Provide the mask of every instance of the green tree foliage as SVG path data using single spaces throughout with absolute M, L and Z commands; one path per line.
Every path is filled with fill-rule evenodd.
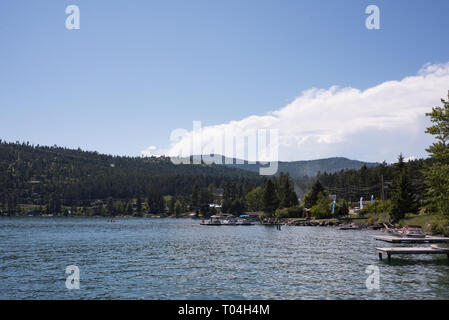
M 46 207 L 49 213 L 63 212 L 62 206 L 69 207 L 91 207 L 96 200 L 101 200 L 106 204 L 109 197 L 113 199 L 113 203 L 135 201 L 139 195 L 147 195 L 156 191 L 162 195 L 177 195 L 184 203 L 192 193 L 193 188 L 196 184 L 201 188 L 222 188 L 225 183 L 237 183 L 253 185 L 261 185 L 261 180 L 257 173 L 242 170 L 218 165 L 194 165 L 186 164 L 174 165 L 169 158 L 159 157 L 146 158 L 118 157 L 83 151 L 57 147 L 33 146 L 27 143 L 7 143 L 0 140 L 0 210 L 12 213 L 19 209 L 19 205 L 32 205 Z M 123 203 L 123 209 L 115 212 L 125 214 L 126 207 Z M 110 209 L 106 205 L 106 210 L 109 214 Z
M 357 201 L 362 197 L 369 200 L 373 194 L 376 199 L 382 199 L 382 175 L 385 186 L 392 182 L 395 171 L 395 166 L 384 162 L 374 167 L 363 167 L 358 170 L 343 170 L 330 174 L 325 172 L 319 173 L 317 177 L 310 178 L 306 177 L 299 180 L 295 180 L 295 184 L 301 189 L 307 191 L 311 190 L 317 180 L 332 194 L 336 195 L 338 199 L 344 199 L 349 202 L 353 202 Z M 426 190 L 422 170 L 426 165 L 431 163 L 431 159 L 416 159 L 418 160 L 409 161 L 405 163 L 409 176 L 413 178 L 411 182 L 411 190 L 414 195 L 417 202 L 420 203 L 426 199 Z M 391 199 L 392 194 L 390 188 L 384 188 L 384 200 Z
M 240 214 L 247 209 L 250 210 L 246 205 L 246 197 L 252 190 L 253 185 L 247 181 L 239 181 L 235 182 L 228 182 L 224 185 L 223 192 L 223 197 L 222 208 L 223 212 L 234 214 Z M 261 197 L 258 199 L 254 197 L 256 196 L 253 192 L 252 194 L 254 202 L 261 201 Z
M 376 201 L 373 203 L 369 203 L 360 210 L 360 215 L 365 215 L 371 213 L 379 214 L 380 213 L 388 213 L 390 217 L 392 208 L 391 200 L 386 200 L 388 201 Z
M 139 195 L 136 200 L 136 212 L 140 214 L 142 213 L 142 200 L 140 196 L 141 195 Z
M 306 208 L 311 208 L 317 204 L 319 198 L 319 194 L 324 192 L 325 190 L 323 186 L 318 179 L 316 181 L 309 192 L 305 195 L 304 200 L 304 204 Z
M 405 165 L 403 156 L 401 154 L 398 159 L 398 163 L 395 166 L 395 172 L 392 187 L 393 190 L 391 199 L 392 205 L 390 217 L 393 222 L 397 222 L 405 217 L 406 213 L 417 213 L 417 207 L 416 202 L 413 195 L 408 172 L 406 165 Z
M 176 202 L 174 204 L 174 214 L 177 216 L 181 215 L 183 212 L 183 208 L 182 204 L 180 200 L 176 200 Z
M 344 199 L 339 199 L 336 203 L 335 210 L 334 214 L 337 216 L 344 216 L 348 214 L 349 212 L 349 207 L 348 202 Z
M 200 205 L 199 206 L 200 194 L 201 189 L 199 185 L 200 184 L 195 184 L 191 194 L 190 207 L 191 210 L 197 212 L 195 213 L 199 213 L 199 209 Z
M 202 188 L 199 193 L 198 203 L 199 211 L 203 216 L 205 216 L 209 215 L 210 211 L 210 204 L 212 201 L 212 196 L 208 188 Z
M 234 200 L 231 205 L 229 212 L 230 213 L 236 215 L 242 214 L 245 209 L 245 207 L 243 203 L 239 200 Z
M 324 191 L 318 193 L 317 197 L 317 201 L 315 205 L 311 207 L 311 215 L 316 218 L 319 219 L 323 219 L 332 217 L 331 216 L 331 199 L 330 199 L 328 194 Z
M 301 206 L 293 206 L 295 207 L 281 208 L 277 209 L 275 215 L 276 219 L 295 218 L 301 218 L 305 216 L 305 212 L 303 207 Z
M 262 187 L 257 187 L 251 191 L 246 194 L 245 199 L 246 208 L 250 211 L 254 212 L 262 210 L 263 206 L 263 200 L 262 202 L 263 196 L 263 191 Z
M 425 114 L 430 117 L 430 121 L 434 124 L 425 131 L 435 137 L 437 141 L 435 142 L 426 150 L 430 155 L 432 161 L 423 171 L 428 194 L 430 207 L 433 207 L 438 213 L 444 217 L 449 218 L 449 93 L 448 95 L 448 100 L 441 99 L 443 106 L 440 106 L 432 108 L 432 112 Z
M 115 210 L 114 203 L 112 197 L 108 197 L 107 202 L 106 208 L 109 215 L 114 216 L 115 214 Z
M 133 207 L 131 202 L 129 201 L 128 200 L 125 206 L 125 211 L 127 215 L 132 215 L 133 213 Z
M 175 204 L 177 200 L 175 197 L 176 196 L 169 196 L 165 197 L 165 202 L 167 203 L 168 213 L 169 215 L 173 215 L 175 212 Z
M 50 197 L 47 207 L 47 213 L 60 213 L 61 211 L 61 201 L 56 195 L 52 194 Z
M 280 208 L 287 208 L 292 207 L 298 204 L 298 199 L 296 194 L 294 190 L 294 185 L 290 178 L 288 174 L 285 174 L 281 172 L 277 180 L 279 200 L 279 204 Z
M 249 181 L 229 182 L 224 185 L 223 194 L 223 201 L 222 206 L 223 212 L 229 213 L 237 215 L 247 211 L 261 211 L 261 209 L 272 216 L 279 207 L 286 208 L 293 207 L 298 204 L 297 196 L 294 190 L 294 184 L 289 175 L 281 172 L 278 177 L 274 177 L 268 180 L 265 180 L 263 188 L 259 186 L 254 187 Z
M 163 197 L 160 193 L 156 192 L 153 192 L 148 195 L 147 200 L 147 204 L 149 209 L 149 213 L 154 214 L 160 214 L 165 212 L 165 203 Z
M 263 195 L 263 211 L 271 216 L 275 213 L 276 210 L 279 206 L 279 201 L 274 183 L 271 179 L 267 179 L 264 184 Z

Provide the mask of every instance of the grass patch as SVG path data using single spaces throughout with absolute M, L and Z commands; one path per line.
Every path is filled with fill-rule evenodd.
M 385 213 L 368 213 L 364 215 L 364 219 L 358 219 L 357 222 L 362 223 L 367 223 L 371 224 L 376 223 L 388 223 L 390 219 L 389 215 L 386 211 Z
M 408 215 L 405 219 L 401 221 L 403 225 L 416 225 L 420 226 L 424 229 L 428 229 L 436 219 L 436 216 L 432 215 Z

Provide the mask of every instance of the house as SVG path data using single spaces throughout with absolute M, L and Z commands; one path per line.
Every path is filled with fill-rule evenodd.
M 222 210 L 222 206 L 219 204 L 214 203 L 210 203 L 209 206 L 210 209 L 215 209 L 217 213 L 220 213 Z

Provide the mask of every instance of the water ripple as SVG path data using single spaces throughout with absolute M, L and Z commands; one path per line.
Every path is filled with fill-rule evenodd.
M 375 251 L 376 243 L 373 239 L 374 231 L 343 231 L 332 228 L 306 227 L 283 227 L 282 231 L 263 226 L 243 227 L 201 227 L 197 220 L 177 219 L 119 219 L 113 224 L 102 218 L 17 218 L 0 218 L 0 299 L 449 299 L 449 264 L 446 257 L 395 257 L 391 263 L 379 261 Z M 368 265 L 377 265 L 381 272 L 381 291 L 368 291 L 365 286 L 366 275 L 365 270 Z M 67 290 L 65 286 L 65 267 L 72 264 L 80 267 L 81 290 Z

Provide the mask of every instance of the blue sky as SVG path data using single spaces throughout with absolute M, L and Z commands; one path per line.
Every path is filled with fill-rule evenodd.
M 389 81 L 416 75 L 425 63 L 443 64 L 449 61 L 449 4 L 448 0 L 418 1 L 345 0 L 341 1 L 263 1 L 258 0 L 222 1 L 95 1 L 77 0 L 34 1 L 8 0 L 0 2 L 0 138 L 9 141 L 29 141 L 34 144 L 64 146 L 122 155 L 138 155 L 149 145 L 168 150 L 170 132 L 176 128 L 192 129 L 192 120 L 201 120 L 204 126 L 213 126 L 255 115 L 263 115 L 285 107 L 310 88 L 350 87 L 364 90 Z M 382 153 L 353 151 L 360 148 L 360 141 L 352 145 L 350 136 L 343 147 L 331 146 L 316 151 L 283 153 L 284 161 L 335 155 L 372 161 L 393 160 L 400 151 L 412 156 L 424 156 L 424 147 L 430 140 L 422 133 L 418 143 L 412 143 L 403 150 L 393 145 Z M 78 5 L 81 12 L 81 30 L 65 29 L 65 8 L 72 3 Z M 370 4 L 378 5 L 381 11 L 381 30 L 365 29 L 365 8 Z M 382 147 L 388 143 L 388 134 L 379 129 L 377 143 Z M 443 90 L 441 96 L 434 97 L 435 103 L 445 96 Z

